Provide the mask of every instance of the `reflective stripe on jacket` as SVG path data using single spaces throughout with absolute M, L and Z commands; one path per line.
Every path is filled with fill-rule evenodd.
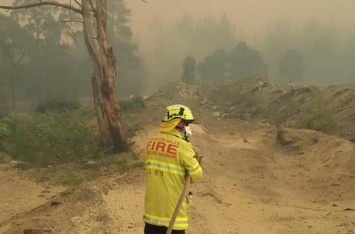
M 192 144 L 184 140 L 182 134 L 175 129 L 169 133 L 161 133 L 150 139 L 145 150 L 144 161 L 147 178 L 146 183 L 145 210 L 143 218 L 144 222 L 154 225 L 168 227 L 173 214 L 183 189 L 185 181 L 186 173 L 190 175 L 193 182 L 199 181 L 202 177 L 202 169 L 196 159 Z M 187 195 L 174 224 L 173 229 L 178 230 L 184 230 L 188 228 L 188 213 L 190 202 Z

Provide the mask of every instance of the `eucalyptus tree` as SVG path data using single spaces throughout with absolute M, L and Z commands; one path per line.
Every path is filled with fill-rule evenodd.
M 93 73 L 91 81 L 92 85 L 96 114 L 98 122 L 101 143 L 104 149 L 117 152 L 126 150 L 128 146 L 127 139 L 122 124 L 122 120 L 120 110 L 116 96 L 116 59 L 112 47 L 109 45 L 107 31 L 107 0 L 76 0 L 65 3 L 52 0 L 40 0 L 33 2 L 33 1 L 21 4 L 9 6 L 0 5 L 0 9 L 15 10 L 26 9 L 45 6 L 51 6 L 63 8 L 69 10 L 72 14 L 76 13 L 81 16 L 84 38 L 87 49 L 94 65 Z
M 182 66 L 183 70 L 181 78 L 182 81 L 188 84 L 192 84 L 195 80 L 196 76 L 196 65 L 197 63 L 195 58 L 191 56 L 187 56 L 184 60 Z
M 22 29 L 18 22 L 8 16 L 0 15 L 0 58 L 1 82 L 5 88 L 2 92 L 6 93 L 6 90 L 10 90 L 10 94 L 8 94 L 11 98 L 11 108 L 14 112 L 16 108 L 16 102 L 17 84 L 19 71 L 20 67 L 23 63 L 24 58 L 28 57 L 28 45 L 31 43 L 32 39 L 31 35 L 29 33 Z
M 290 49 L 285 51 L 283 56 L 280 58 L 278 66 L 279 74 L 282 79 L 282 82 L 285 83 L 300 82 L 302 81 L 305 69 L 303 55 L 296 50 L 294 49 Z
M 21 30 L 31 35 L 32 40 L 25 42 L 28 52 L 20 77 L 24 79 L 18 85 L 24 100 L 30 100 L 43 101 L 55 97 L 61 96 L 76 95 L 73 89 L 78 87 L 75 66 L 77 62 L 72 54 L 72 52 L 67 44 L 63 42 L 64 37 L 67 40 L 72 38 L 67 29 L 69 29 L 68 24 L 60 23 L 66 12 L 59 8 L 52 12 L 49 6 L 34 8 L 29 8 L 28 10 L 12 11 L 10 15 L 18 24 L 21 24 Z M 15 0 L 14 5 L 27 4 L 28 0 Z
M 258 75 L 267 75 L 267 67 L 261 54 L 258 50 L 248 46 L 246 42 L 243 41 L 238 43 L 238 45 L 231 51 L 230 56 L 230 70 L 231 74 L 237 77 L 244 77 Z
M 208 55 L 202 60 L 204 61 L 199 62 L 197 66 L 198 73 L 201 79 L 206 80 L 216 80 L 224 78 L 226 74 L 228 68 L 229 58 L 230 54 L 223 49 L 219 49 Z
M 124 82 L 124 86 L 117 85 L 118 93 L 123 96 L 126 96 L 132 93 L 139 94 L 141 87 L 143 82 L 142 77 L 144 77 L 144 71 L 142 67 L 142 62 L 138 55 L 138 48 L 132 41 L 133 37 L 133 33 L 129 25 L 130 21 L 131 12 L 126 6 L 124 0 L 108 0 L 108 36 L 112 46 L 115 54 L 119 54 L 116 67 L 120 74 L 119 78 L 122 84 Z

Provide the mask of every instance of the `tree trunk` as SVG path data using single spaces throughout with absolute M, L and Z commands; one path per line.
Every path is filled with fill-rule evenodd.
M 41 1 L 34 3 L 30 3 L 17 6 L 4 6 L 0 5 L 0 9 L 9 9 L 13 10 L 20 9 L 27 9 L 32 7 L 36 7 L 44 5 L 52 5 L 62 7 L 81 14 L 83 18 L 83 28 L 86 47 L 95 65 L 92 80 L 93 94 L 95 107 L 101 139 L 102 146 L 105 151 L 109 150 L 115 152 L 120 152 L 126 150 L 128 146 L 127 140 L 121 122 L 121 118 L 119 106 L 116 97 L 116 89 L 115 85 L 116 77 L 116 73 L 115 66 L 116 60 L 112 49 L 108 43 L 106 27 L 107 23 L 107 13 L 106 4 L 107 0 L 82 0 L 81 8 L 77 8 L 69 4 L 64 4 L 57 1 Z
M 113 53 L 112 48 L 108 45 L 108 41 L 106 31 L 107 14 L 106 9 L 106 0 L 82 0 L 83 18 L 83 23 L 85 42 L 91 57 L 95 65 L 94 73 L 92 79 L 92 84 L 95 108 L 101 139 L 101 143 L 104 150 L 113 150 L 113 152 L 120 152 L 125 150 L 129 147 L 127 141 L 121 122 L 121 117 L 118 102 L 116 98 L 116 88 L 115 84 L 116 76 L 116 71 L 115 66 L 116 60 Z
M 98 68 L 94 68 L 94 73 L 91 80 L 94 103 L 95 111 L 97 118 L 100 135 L 100 142 L 104 149 L 108 149 L 112 148 L 113 143 L 112 142 L 111 137 L 108 130 L 109 130 L 108 122 L 106 121 L 105 120 L 105 116 L 103 112 L 102 111 L 102 103 L 101 105 L 103 98 L 98 96 L 101 95 L 99 86 L 100 86 L 99 82 L 98 81 L 100 80 L 98 72 Z

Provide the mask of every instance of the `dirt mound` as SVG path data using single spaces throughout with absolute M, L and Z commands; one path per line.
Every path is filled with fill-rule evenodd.
M 188 85 L 181 82 L 175 82 L 161 88 L 160 90 L 150 97 L 150 101 L 161 108 L 166 105 L 174 103 L 183 103 L 192 107 L 200 113 L 199 119 L 206 121 L 207 118 L 213 117 L 216 119 L 226 118 L 263 121 L 277 126 L 297 128 L 306 128 L 320 131 L 332 134 L 336 134 L 355 142 L 355 127 L 354 123 L 355 109 L 355 87 L 351 86 L 330 86 L 326 87 L 306 86 L 291 86 L 283 87 L 271 84 L 263 77 L 257 76 L 255 77 L 250 77 L 240 80 L 233 80 L 227 79 L 220 81 L 212 82 L 208 82 L 192 85 Z
M 355 139 L 355 127 L 354 123 L 355 109 L 355 88 L 348 86 L 310 87 L 298 86 L 281 87 L 272 84 L 262 77 L 252 77 L 241 80 L 226 80 L 217 82 L 203 83 L 195 88 L 194 101 L 198 100 L 200 111 L 213 113 L 216 118 L 238 118 L 248 120 L 259 120 L 278 126 L 297 128 L 307 128 L 334 134 L 338 134 L 352 141 Z
M 279 153 L 284 153 L 284 158 L 278 159 L 278 163 L 283 166 L 283 170 L 292 170 L 296 173 L 291 176 L 289 182 L 294 188 L 298 187 L 300 194 L 304 194 L 304 190 L 313 197 L 308 197 L 315 203 L 322 202 L 327 200 L 340 201 L 351 199 L 355 193 L 355 189 L 352 184 L 355 178 L 355 147 L 351 142 L 331 136 L 328 136 L 316 131 L 306 130 L 283 129 L 278 131 L 277 138 L 281 148 Z M 275 172 L 278 170 L 272 170 Z
M 16 233 L 98 233 L 104 233 L 108 231 L 112 232 L 116 229 L 119 230 L 118 226 L 111 226 L 112 220 L 113 219 L 109 213 L 101 191 L 92 186 L 87 185 L 69 193 L 63 193 L 54 198 L 42 205 L 27 212 L 17 214 L 9 220 L 3 221 L 0 225 L 1 233 L 15 234 Z

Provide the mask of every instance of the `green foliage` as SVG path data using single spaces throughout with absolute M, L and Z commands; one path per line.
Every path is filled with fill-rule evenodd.
M 215 80 L 223 78 L 227 70 L 227 67 L 229 59 L 229 54 L 223 50 L 216 50 L 215 52 L 211 54 L 206 56 L 203 61 L 198 64 L 198 69 L 199 75 L 202 79 L 207 80 Z
M 9 107 L 6 99 L 0 94 L 0 118 L 4 117 L 9 114 Z
M 104 158 L 102 162 L 105 167 L 109 170 L 116 172 L 123 173 L 133 168 L 140 167 L 142 167 L 142 162 L 141 155 L 140 155 L 133 151 L 128 152 L 124 153 L 110 155 Z
M 138 111 L 143 109 L 146 108 L 146 104 L 145 100 L 141 97 L 135 97 L 130 99 L 124 100 L 120 100 L 119 103 L 120 107 L 122 112 L 125 112 Z
M 231 51 L 230 58 L 230 73 L 235 76 L 240 78 L 252 76 L 257 75 L 267 75 L 267 68 L 259 51 L 255 49 L 250 47 L 244 42 L 239 42 L 236 48 Z
M 5 138 L 9 136 L 10 134 L 9 126 L 6 124 L 2 122 L 0 122 L 0 140 Z
M 84 78 L 85 69 L 82 68 L 80 59 L 84 59 L 75 56 L 68 46 L 43 42 L 33 46 L 30 51 L 29 57 L 29 61 L 27 62 L 21 75 L 25 79 L 18 85 L 23 91 L 23 96 L 31 99 L 44 101 L 45 100 L 63 96 L 76 97 L 82 94 L 85 88 L 89 89 L 88 85 L 85 85 Z M 90 76 L 88 75 L 85 80 Z
M 199 74 L 202 79 L 214 80 L 223 78 L 227 75 L 231 75 L 237 78 L 242 78 L 257 75 L 266 75 L 267 71 L 267 66 L 266 66 L 260 53 L 256 50 L 247 46 L 246 42 L 240 42 L 231 52 L 227 52 L 224 50 L 217 50 L 213 53 L 205 57 L 203 61 L 198 64 L 198 70 Z
M 319 91 L 315 93 L 315 94 L 311 101 L 310 101 L 301 108 L 301 113 L 299 123 L 300 127 L 305 128 L 312 129 L 324 132 L 330 132 L 334 130 L 337 126 L 336 121 L 334 115 L 336 114 L 332 110 L 330 106 L 328 105 L 329 101 L 326 97 L 324 91 Z
M 76 53 L 68 46 L 62 43 L 63 38 L 69 39 L 68 34 L 68 24 L 62 24 L 62 16 L 63 12 L 60 8 L 44 7 L 32 8 L 25 10 L 12 11 L 8 16 L 0 16 L 0 20 L 2 24 L 4 32 L 0 32 L 0 45 L 4 40 L 12 43 L 8 46 L 0 49 L 0 70 L 3 72 L 0 78 L 6 78 L 6 83 L 4 83 L 8 90 L 5 94 L 8 99 L 15 98 L 19 101 L 24 100 L 43 100 L 54 97 L 66 95 L 74 96 L 80 94 L 77 90 L 82 90 L 84 86 L 82 82 L 82 69 L 78 68 L 81 60 L 85 60 L 85 56 L 80 57 L 75 57 Z M 26 4 L 27 0 L 15 0 L 13 5 Z M 6 72 L 2 65 L 1 56 L 6 63 Z M 17 96 L 12 98 L 10 90 Z M 12 79 L 12 86 L 8 83 Z
M 279 62 L 279 73 L 281 78 L 286 82 L 298 82 L 302 81 L 303 76 L 304 72 L 303 56 L 297 51 L 293 49 L 291 50 L 286 50 L 284 54 L 281 58 Z
M 188 84 L 192 84 L 194 82 L 196 75 L 196 59 L 191 56 L 187 56 L 189 57 L 186 57 L 183 63 L 183 73 L 181 79 L 184 82 Z
M 138 131 L 143 129 L 143 125 L 138 121 L 134 119 L 132 119 L 132 116 L 129 116 L 126 114 L 123 120 L 123 125 L 125 126 L 126 136 L 129 138 L 133 137 Z
M 34 170 L 28 172 L 28 175 L 34 178 L 36 181 L 41 182 L 45 182 L 48 184 L 56 186 L 61 185 L 63 185 L 68 186 L 72 188 L 77 186 L 85 179 L 87 179 L 81 176 L 79 171 L 74 168 L 62 167 L 54 167 L 50 168 L 37 168 Z
M 9 111 L 5 108 L 6 102 L 4 101 L 8 100 L 12 102 L 16 100 L 16 89 L 18 81 L 19 70 L 23 69 L 23 61 L 28 53 L 28 48 L 32 41 L 30 33 L 27 32 L 21 28 L 20 24 L 10 17 L 4 15 L 0 15 L 0 69 L 1 73 L 0 78 L 0 118 L 5 112 Z
M 138 47 L 133 41 L 133 33 L 130 27 L 131 10 L 127 8 L 126 0 L 107 0 L 108 10 L 108 34 L 109 40 L 114 52 L 117 56 L 116 70 L 119 71 L 118 76 L 121 82 L 117 87 L 118 94 L 121 96 L 127 96 L 131 94 L 137 94 L 141 91 L 143 80 L 145 76 L 141 59 L 138 54 Z
M 80 20 L 77 16 L 71 14 L 61 8 L 54 8 L 49 5 L 24 10 L 12 11 L 6 16 L 0 14 L 0 69 L 2 73 L 0 77 L 0 84 L 5 87 L 4 92 L 0 92 L 7 99 L 11 100 L 10 79 L 16 79 L 15 93 L 17 101 L 43 101 L 55 97 L 64 96 L 76 98 L 91 95 L 90 80 L 92 69 L 86 69 L 92 66 L 84 41 L 78 41 L 76 36 L 82 33 L 81 29 L 72 24 L 65 24 L 61 22 Z M 144 76 L 141 61 L 138 55 L 138 47 L 132 42 L 133 36 L 130 27 L 130 11 L 123 0 L 108 0 L 108 32 L 111 45 L 114 51 L 119 53 L 117 64 L 118 75 L 125 85 L 117 85 L 117 89 L 120 96 L 139 93 Z M 12 5 L 20 5 L 27 4 L 27 0 L 14 0 Z M 12 44 L 6 48 L 6 55 L 2 46 L 9 40 Z M 19 63 L 12 66 L 8 65 L 10 60 Z M 18 62 L 21 57 L 22 61 Z
M 77 110 L 79 109 L 79 101 L 75 100 L 59 99 L 53 99 L 51 100 L 39 103 L 36 109 L 36 113 L 57 112 L 63 112 Z
M 10 135 L 10 131 L 8 125 L 7 125 L 1 121 L 0 122 L 0 151 L 1 151 L 5 150 L 2 148 L 4 148 L 3 143 L 4 139 L 5 139 Z
M 85 125 L 83 121 L 76 116 L 63 113 L 46 113 L 36 115 L 32 118 L 16 116 L 13 116 L 1 121 L 1 124 L 6 126 L 7 130 L 7 134 L 4 140 L 4 147 L 6 152 L 17 159 L 27 161 L 39 166 L 43 165 L 65 163 L 67 162 L 78 161 L 89 158 L 95 158 L 99 151 L 98 140 L 96 133 L 93 129 Z

